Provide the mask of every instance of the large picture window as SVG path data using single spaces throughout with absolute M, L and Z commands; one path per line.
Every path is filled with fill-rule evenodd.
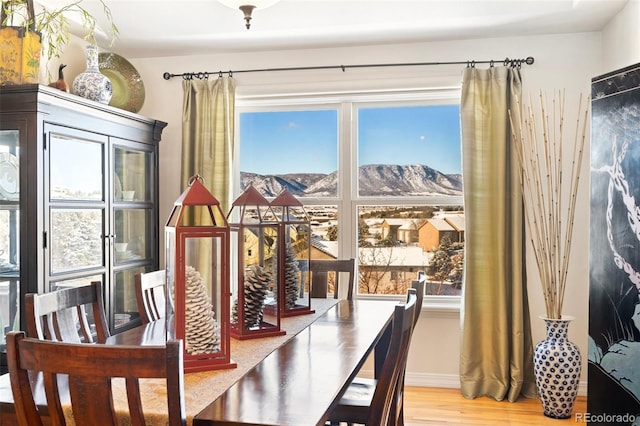
M 267 198 L 275 197 L 284 187 L 302 201 L 310 217 L 313 234 L 312 258 L 356 258 L 358 266 L 357 296 L 404 295 L 412 280 L 422 273 L 427 275 L 427 295 L 436 298 L 457 298 L 460 294 L 464 257 L 464 219 L 458 90 L 444 90 L 440 93 L 431 92 L 421 101 L 415 92 L 410 98 L 385 94 L 377 98 L 368 93 L 366 101 L 356 95 L 338 102 L 299 98 L 256 104 L 249 99 L 238 101 L 237 140 L 240 147 L 238 151 L 238 194 L 251 183 Z

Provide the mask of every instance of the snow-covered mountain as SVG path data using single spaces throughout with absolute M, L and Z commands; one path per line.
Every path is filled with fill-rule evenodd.
M 360 194 L 364 196 L 403 195 L 462 195 L 462 183 L 460 174 L 447 175 L 424 165 L 412 165 L 408 166 L 392 165 L 366 165 L 359 168 L 359 184 Z M 335 196 L 337 189 L 337 173 L 326 174 L 308 173 L 277 175 L 263 175 L 241 172 L 241 185 L 244 189 L 250 182 L 262 194 L 267 197 L 276 196 L 281 190 L 285 188 L 296 196 L 306 196 L 310 197 L 325 196 Z

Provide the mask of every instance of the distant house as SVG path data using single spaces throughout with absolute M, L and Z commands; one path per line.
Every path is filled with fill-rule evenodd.
M 426 251 L 431 251 L 436 247 L 440 245 L 444 237 L 448 236 L 451 242 L 464 242 L 464 214 L 458 214 L 454 213 L 449 215 L 438 215 L 427 220 L 418 230 L 418 245 Z
M 390 218 L 388 219 L 384 219 L 380 226 L 381 230 L 381 238 L 396 241 L 401 241 L 407 244 L 415 243 L 418 242 L 418 233 L 419 221 L 414 219 Z
M 403 246 L 401 247 L 372 247 L 360 248 L 359 259 L 359 292 L 366 294 L 400 294 L 404 293 L 416 276 L 419 271 L 425 271 L 433 253 L 425 252 L 421 247 L 413 246 Z

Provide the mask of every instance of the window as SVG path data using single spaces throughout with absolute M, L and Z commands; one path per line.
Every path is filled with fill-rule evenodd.
M 313 234 L 312 257 L 356 258 L 358 265 L 358 295 L 403 295 L 419 273 L 427 273 L 427 296 L 459 296 L 464 256 L 464 212 L 462 202 L 461 160 L 458 88 L 420 93 L 340 96 L 345 99 L 291 98 L 254 102 L 250 99 L 238 100 L 238 134 L 239 194 L 250 182 L 267 198 L 274 197 L 285 187 L 302 201 L 310 217 Z

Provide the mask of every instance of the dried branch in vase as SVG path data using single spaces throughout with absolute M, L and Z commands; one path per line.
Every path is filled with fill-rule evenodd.
M 572 136 L 567 136 L 564 124 L 565 102 L 564 91 L 553 95 L 550 109 L 546 98 L 541 91 L 539 98 L 539 109 L 534 110 L 530 97 L 528 107 L 509 111 L 513 141 L 518 163 L 521 168 L 520 180 L 525 210 L 526 223 L 537 266 L 546 307 L 546 317 L 554 319 L 561 319 L 571 250 L 577 196 L 588 121 L 588 108 L 583 108 L 582 95 L 579 99 L 575 129 Z M 563 159 L 563 150 L 567 145 L 571 148 L 570 157 Z

